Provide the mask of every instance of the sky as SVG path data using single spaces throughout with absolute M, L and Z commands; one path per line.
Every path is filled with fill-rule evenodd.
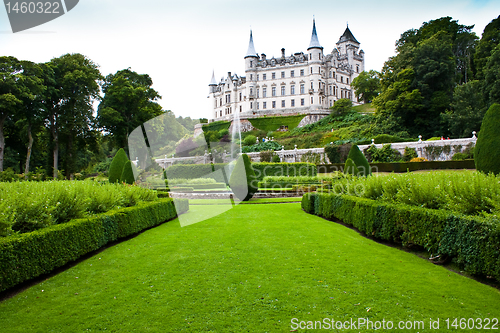
M 473 31 L 480 37 L 485 26 L 500 14 L 500 1 L 472 0 L 371 1 L 367 0 L 349 1 L 325 0 L 305 1 L 301 0 L 245 1 L 240 0 L 182 1 L 158 0 L 81 0 L 73 10 L 48 23 L 22 32 L 12 33 L 5 8 L 0 8 L 0 55 L 36 62 L 46 62 L 67 53 L 82 53 L 96 63 L 104 76 L 129 67 L 138 73 L 151 75 L 153 87 L 163 97 L 159 102 L 164 109 L 173 111 L 178 117 L 207 118 L 212 114 L 208 98 L 208 85 L 214 70 L 217 82 L 229 72 L 244 76 L 244 57 L 248 48 L 249 34 L 252 28 L 256 53 L 265 53 L 268 57 L 281 56 L 281 48 L 285 48 L 286 55 L 306 50 L 310 42 L 313 16 L 316 20 L 318 37 L 325 54 L 331 53 L 347 24 L 365 52 L 365 69 L 380 71 L 385 61 L 394 54 L 394 43 L 404 31 L 421 26 L 425 22 L 449 15 L 463 25 L 475 25 Z

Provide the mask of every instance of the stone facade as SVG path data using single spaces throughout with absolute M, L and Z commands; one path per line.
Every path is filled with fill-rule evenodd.
M 228 72 L 227 77 L 223 78 L 217 83 L 213 74 L 209 87 L 212 109 L 209 121 L 227 120 L 231 121 L 235 112 L 239 112 L 241 120 L 246 116 L 255 116 L 259 117 L 265 114 L 306 114 L 313 113 L 328 114 L 329 109 L 339 98 L 350 98 L 356 106 L 361 103 L 356 100 L 350 85 L 353 79 L 359 75 L 364 69 L 364 51 L 359 49 L 360 44 L 355 38 L 348 27 L 340 38 L 332 52 L 325 55 L 318 38 L 314 20 L 310 44 L 306 52 L 297 52 L 287 56 L 283 48 L 281 57 L 268 59 L 265 54 L 258 55 L 255 51 L 252 32 L 250 32 L 249 48 L 245 57 L 245 76 L 241 76 Z

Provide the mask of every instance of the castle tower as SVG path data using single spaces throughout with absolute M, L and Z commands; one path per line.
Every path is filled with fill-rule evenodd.
M 354 94 L 350 86 L 353 79 L 359 75 L 364 69 L 364 54 L 363 50 L 359 50 L 360 43 L 359 43 L 350 30 L 348 26 L 347 26 L 343 34 L 340 38 L 336 44 L 339 52 L 342 60 L 344 70 L 347 75 L 345 83 L 349 86 L 345 89 L 347 89 L 344 93 L 344 98 L 350 96 L 351 100 L 356 103 L 358 102 L 355 98 Z
M 249 103 L 248 111 L 256 111 L 256 101 L 255 103 L 256 95 L 256 81 L 258 57 L 257 53 L 255 50 L 253 39 L 252 31 L 250 31 L 250 37 L 249 44 L 246 56 L 244 57 L 245 61 L 245 70 L 247 81 L 247 85 L 246 94 L 249 98 Z
M 313 26 L 310 44 L 307 50 L 309 54 L 308 62 L 309 66 L 309 73 L 310 87 L 309 85 L 310 105 L 312 110 L 321 108 L 323 101 L 322 101 L 324 94 L 324 83 L 321 79 L 321 71 L 323 59 L 323 48 L 319 42 L 318 38 L 315 24 L 315 20 L 313 18 Z
M 215 79 L 214 72 L 213 70 L 211 81 L 209 85 L 209 97 L 208 95 L 209 101 L 209 105 L 215 110 L 217 106 L 216 103 L 215 93 L 217 92 L 217 83 Z M 213 115 L 215 119 L 217 117 L 216 112 Z

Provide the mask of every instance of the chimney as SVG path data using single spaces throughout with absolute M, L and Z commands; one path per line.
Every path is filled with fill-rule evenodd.
M 285 56 L 285 48 L 283 48 L 281 49 L 282 55 L 283 59 Z

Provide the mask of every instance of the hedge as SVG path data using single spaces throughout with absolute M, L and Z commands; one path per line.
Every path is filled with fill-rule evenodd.
M 208 124 L 202 125 L 202 129 L 204 133 L 208 132 L 209 131 L 215 131 L 219 132 L 221 130 L 225 129 L 229 129 L 231 122 L 227 121 L 217 121 Z
M 160 224 L 176 217 L 177 214 L 173 199 L 167 198 L 151 202 L 142 202 L 135 206 L 80 219 L 76 219 L 64 224 L 55 225 L 50 227 L 29 233 L 12 236 L 0 239 L 0 292 L 28 280 L 50 272 L 57 268 L 77 259 L 84 255 L 96 250 L 111 242 L 137 233 L 143 230 Z M 189 210 L 188 200 L 178 200 L 179 214 Z
M 295 116 L 285 116 L 267 117 L 263 117 L 251 119 L 248 119 L 252 125 L 254 127 L 258 129 L 262 130 L 266 132 L 275 131 L 281 126 L 287 126 L 289 131 L 297 127 L 302 120 L 306 115 L 297 115 Z
M 375 238 L 393 242 L 401 242 L 404 246 L 417 245 L 423 247 L 432 254 L 453 258 L 462 269 L 471 274 L 494 277 L 500 283 L 500 220 L 496 217 L 487 217 L 467 216 L 443 210 L 435 210 L 403 205 L 384 203 L 368 199 L 343 195 L 311 193 L 303 196 L 302 207 L 306 212 L 330 219 L 337 219 L 355 227 L 360 231 Z
M 424 170 L 453 169 L 475 169 L 474 160 L 462 160 L 458 161 L 437 161 L 415 162 L 406 162 L 384 163 L 370 163 L 372 172 L 402 172 Z M 317 173 L 329 173 L 337 171 L 343 172 L 344 168 L 344 164 L 338 163 L 333 164 L 325 164 L 317 166 Z
M 225 183 L 221 182 L 220 183 L 202 184 L 180 184 L 172 185 L 172 187 L 176 186 L 181 187 L 190 187 L 194 189 L 194 190 L 215 189 L 226 189 L 227 187 L 227 185 Z
M 293 177 L 298 176 L 316 176 L 317 172 L 316 165 L 309 163 L 251 163 L 258 181 L 262 181 L 265 176 L 289 176 Z M 224 168 L 227 164 L 223 163 L 218 163 L 214 164 L 202 164 L 184 165 L 180 164 L 171 166 L 166 169 L 166 172 L 168 179 L 181 178 L 187 179 L 202 178 L 214 178 L 218 182 L 222 182 L 226 183 L 228 180 L 224 179 L 223 173 L 219 172 L 213 173 L 213 172 Z

